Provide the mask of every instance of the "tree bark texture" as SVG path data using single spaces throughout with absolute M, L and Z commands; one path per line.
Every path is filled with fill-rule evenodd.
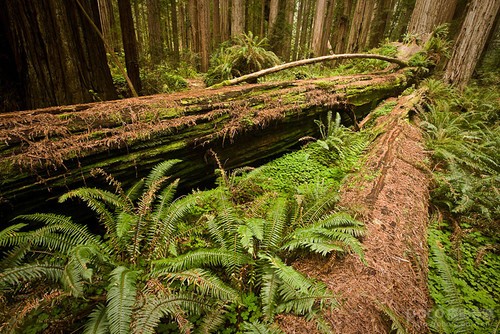
M 103 42 L 75 2 L 59 0 L 35 1 L 27 1 L 5 0 L 0 5 L 0 9 L 4 12 L 9 30 L 9 43 L 12 48 L 16 62 L 16 70 L 20 77 L 23 90 L 23 99 L 27 108 L 34 108 L 46 106 L 89 102 L 95 99 L 108 100 L 116 97 L 107 61 Z M 100 28 L 100 21 L 97 3 L 95 0 L 79 0 L 87 13 Z
M 312 45 L 312 49 L 314 56 L 320 56 L 325 55 L 321 52 L 326 48 L 322 45 L 323 41 L 323 32 L 325 28 L 325 17 L 327 9 L 327 0 L 318 0 L 315 13 L 314 19 L 313 32 Z
M 231 13 L 231 37 L 233 38 L 242 34 L 245 32 L 245 0 L 232 0 Z
M 115 23 L 112 3 L 107 0 L 98 0 L 99 13 L 102 33 L 107 44 L 112 50 L 116 50 L 117 43 L 114 38 L 114 23 Z
M 209 67 L 210 49 L 210 7 L 209 0 L 198 0 L 199 30 L 200 38 L 200 50 L 201 64 L 200 68 L 202 72 L 207 72 Z
M 413 34 L 420 35 L 425 43 L 434 29 L 441 24 L 451 21 L 457 4 L 457 0 L 436 1 L 434 0 L 417 0 L 408 26 L 408 33 Z
M 163 48 L 163 42 L 161 24 L 161 9 L 160 0 L 147 0 L 148 32 L 148 39 L 150 59 L 152 65 L 157 65 L 161 63 L 163 59 L 164 55 Z
M 140 93 L 142 89 L 139 68 L 139 58 L 137 42 L 134 25 L 130 0 L 118 0 L 118 4 L 122 36 L 127 74 L 136 92 Z
M 45 199 L 56 196 L 68 189 L 82 185 L 89 176 L 91 168 L 100 167 L 113 174 L 121 181 L 130 182 L 145 174 L 156 164 L 166 159 L 178 158 L 183 160 L 176 173 L 188 185 L 192 186 L 212 177 L 214 165 L 206 162 L 208 149 L 213 149 L 228 168 L 250 165 L 258 161 L 283 152 L 296 144 L 301 137 L 315 134 L 318 128 L 313 121 L 329 110 L 340 111 L 346 119 L 355 112 L 359 117 L 382 99 L 396 95 L 413 83 L 413 74 L 407 69 L 399 72 L 376 75 L 357 75 L 313 80 L 227 87 L 216 90 L 204 90 L 115 101 L 44 109 L 0 115 L 0 198 L 2 219 L 14 210 L 34 210 L 44 204 Z
M 500 0 L 474 0 L 471 4 L 454 47 L 451 57 L 447 65 L 444 76 L 444 80 L 460 88 L 458 89 L 463 89 L 470 79 L 481 55 L 487 41 L 493 25 L 498 14 L 500 6 Z
M 367 46 L 367 42 L 371 25 L 374 6 L 374 0 L 366 0 L 362 1 L 357 1 L 350 27 L 349 37 L 347 47 L 347 52 L 354 52 L 364 50 Z

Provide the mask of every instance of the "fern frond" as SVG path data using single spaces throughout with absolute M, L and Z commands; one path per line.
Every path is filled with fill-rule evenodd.
M 260 294 L 262 306 L 262 309 L 265 320 L 270 322 L 273 321 L 276 311 L 277 298 L 279 297 L 280 280 L 275 271 L 275 270 L 268 268 L 263 274 L 261 278 L 261 289 Z
M 158 295 L 146 294 L 144 303 L 135 314 L 135 320 L 132 326 L 133 333 L 138 334 L 151 334 L 155 333 L 155 329 L 163 316 L 168 317 L 175 320 L 181 324 L 180 328 L 183 333 L 188 331 L 192 325 L 186 320 L 185 313 L 192 314 L 202 314 L 210 310 L 212 304 L 207 301 L 187 292 L 178 291 L 173 294 L 156 294 Z
M 255 321 L 253 322 L 245 322 L 241 325 L 244 334 L 281 334 L 285 333 L 283 332 L 279 329 L 280 328 L 274 327 L 270 324 L 266 324 L 259 321 Z
M 161 215 L 163 216 L 161 220 L 153 220 L 148 233 L 149 252 L 151 259 L 156 259 L 165 257 L 169 255 L 177 255 L 175 254 L 169 254 L 176 242 L 176 233 L 179 225 L 191 211 L 197 201 L 197 197 L 193 195 L 194 196 L 187 196 L 177 199 L 170 205 L 166 208 L 162 209 Z
M 195 333 L 206 334 L 212 333 L 216 333 L 219 328 L 224 324 L 225 318 L 224 316 L 227 311 L 222 305 L 214 305 L 212 310 L 208 311 L 206 315 L 204 315 L 198 327 L 196 328 Z
M 106 309 L 104 305 L 100 304 L 92 311 L 89 317 L 89 320 L 86 322 L 85 327 L 83 334 L 109 334 L 109 326 L 106 313 Z
M 377 302 L 378 306 L 391 321 L 391 333 L 398 334 L 408 334 L 410 331 L 411 326 L 410 325 L 405 319 L 400 316 L 393 310 L 383 303 Z
M 208 267 L 222 267 L 231 273 L 236 272 L 242 265 L 252 262 L 250 258 L 242 253 L 238 253 L 222 249 L 198 249 L 173 258 L 158 260 L 152 262 L 153 266 L 153 274 L 157 275 L 162 274 L 166 274 L 170 272 L 177 272 L 193 268 Z
M 11 285 L 19 285 L 25 282 L 33 281 L 38 279 L 42 279 L 46 278 L 50 280 L 55 282 L 59 281 L 63 274 L 64 266 L 50 263 L 35 263 L 31 264 L 27 264 L 20 266 L 9 268 L 0 273 L 0 285 L 6 284 Z
M 238 292 L 226 285 L 223 281 L 213 274 L 203 269 L 197 268 L 180 272 L 173 272 L 164 274 L 164 276 L 158 275 L 158 277 L 164 277 L 167 282 L 178 281 L 190 287 L 196 293 L 202 296 L 207 296 L 224 302 L 231 301 L 236 301 L 240 298 Z
M 459 291 L 454 282 L 452 270 L 448 262 L 447 257 L 443 250 L 437 244 L 433 245 L 431 243 L 431 248 L 432 258 L 436 266 L 436 268 L 440 276 L 442 289 L 446 304 L 452 318 L 450 321 L 453 329 L 453 333 L 458 333 L 463 334 L 472 332 L 471 331 L 469 320 L 463 311 L 465 308 Z
M 148 191 L 152 184 L 156 182 L 165 176 L 175 164 L 176 164 L 182 161 L 181 160 L 175 159 L 170 159 L 172 160 L 167 160 L 158 164 L 154 167 L 153 168 L 147 177 L 145 181 L 146 191 Z
M 16 241 L 20 235 L 22 235 L 20 231 L 21 229 L 27 226 L 27 224 L 23 223 L 19 223 L 7 227 L 0 231 L 0 247 L 9 247 L 18 244 Z
M 287 214 L 287 201 L 282 198 L 278 198 L 270 210 L 267 219 L 264 229 L 264 236 L 262 242 L 262 248 L 266 250 L 274 250 L 279 249 L 283 237 Z
M 130 325 L 132 318 L 133 305 L 134 305 L 136 298 L 136 282 L 137 272 L 131 270 L 123 266 L 119 266 L 111 272 L 110 281 L 107 294 L 107 317 L 109 322 L 109 326 L 111 334 L 125 334 L 130 332 Z
M 153 214 L 154 216 L 153 220 L 159 221 L 165 218 L 167 214 L 166 212 L 172 202 L 179 183 L 180 179 L 176 179 L 167 186 L 161 193 L 158 197 L 159 201 L 158 202 L 153 210 Z

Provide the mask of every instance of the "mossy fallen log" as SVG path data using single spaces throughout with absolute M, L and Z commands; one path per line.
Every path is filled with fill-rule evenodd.
M 346 121 L 355 114 L 360 117 L 380 100 L 398 94 L 414 81 L 412 68 L 392 73 L 347 76 L 322 79 L 226 87 L 216 90 L 201 90 L 98 103 L 48 108 L 0 115 L 0 188 L 1 218 L 6 219 L 15 213 L 37 210 L 49 198 L 54 198 L 67 190 L 87 183 L 93 168 L 100 167 L 126 183 L 141 177 L 160 161 L 174 158 L 183 160 L 174 172 L 189 188 L 213 177 L 215 164 L 208 150 L 216 152 L 226 168 L 249 165 L 283 152 L 295 145 L 301 137 L 316 134 L 317 125 L 313 122 L 329 110 L 340 111 Z

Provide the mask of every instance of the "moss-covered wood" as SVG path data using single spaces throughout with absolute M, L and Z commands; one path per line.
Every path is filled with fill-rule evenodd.
M 177 166 L 176 173 L 188 187 L 213 178 L 214 162 L 210 150 L 216 152 L 226 168 L 249 165 L 283 152 L 296 144 L 301 137 L 315 134 L 317 127 L 313 121 L 329 110 L 341 111 L 346 121 L 355 113 L 362 113 L 381 99 L 398 94 L 412 82 L 413 76 L 411 69 L 396 72 L 373 75 L 360 75 L 323 79 L 227 87 L 216 90 L 204 90 L 136 98 L 118 101 L 50 108 L 0 115 L 0 194 L 2 218 L 8 217 L 14 210 L 31 210 L 70 188 L 84 184 L 90 177 L 90 171 L 96 167 L 101 167 L 123 181 L 131 182 L 142 176 L 161 160 L 176 158 L 184 161 Z

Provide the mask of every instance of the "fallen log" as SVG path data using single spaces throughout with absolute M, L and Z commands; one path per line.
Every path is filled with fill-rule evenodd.
M 420 129 L 409 121 L 410 115 L 422 101 L 422 89 L 410 95 L 388 100 L 394 104 L 389 114 L 377 118 L 374 131 L 381 134 L 370 147 L 358 171 L 348 177 L 340 192 L 340 206 L 354 213 L 365 225 L 367 230 L 363 242 L 366 264 L 352 254 L 343 258 L 300 260 L 293 265 L 311 276 L 322 280 L 342 301 L 338 308 L 328 311 L 325 318 L 338 333 L 391 333 L 391 325 L 386 309 L 390 310 L 406 329 L 408 333 L 429 333 L 426 320 L 430 307 L 427 288 L 427 235 L 430 176 L 425 162 L 427 158 Z M 283 317 L 280 324 L 290 332 L 309 334 L 318 333 L 311 324 L 303 323 L 290 317 Z
M 188 188 L 212 178 L 215 165 L 206 154 L 211 149 L 217 153 L 227 169 L 249 165 L 283 152 L 296 144 L 299 138 L 317 133 L 317 125 L 313 122 L 329 110 L 341 111 L 345 120 L 354 112 L 360 117 L 382 99 L 398 94 L 413 82 L 415 76 L 411 68 L 391 73 L 338 77 L 322 79 L 226 87 L 216 90 L 201 90 L 98 103 L 56 107 L 11 113 L 0 115 L 0 188 L 1 218 L 6 219 L 16 212 L 37 210 L 49 198 L 56 197 L 68 189 L 85 184 L 93 168 L 101 167 L 126 183 L 141 177 L 160 161 L 174 158 L 183 160 L 174 172 Z

